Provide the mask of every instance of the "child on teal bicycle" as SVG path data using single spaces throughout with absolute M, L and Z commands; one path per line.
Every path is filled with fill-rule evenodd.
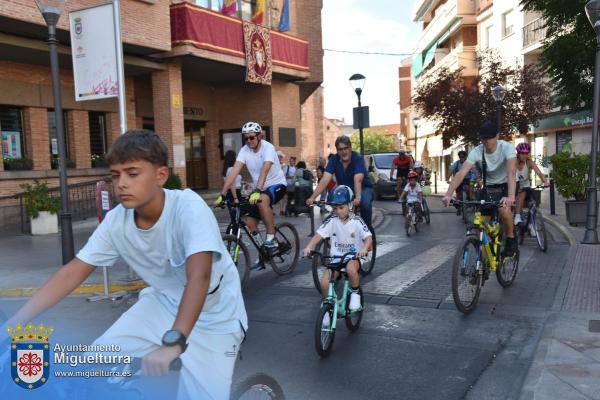
M 363 220 L 351 212 L 351 208 L 353 197 L 353 192 L 348 186 L 340 185 L 334 190 L 329 204 L 334 208 L 335 215 L 327 219 L 319 228 L 304 250 L 304 256 L 308 257 L 319 241 L 325 238 L 330 238 L 331 244 L 331 256 L 341 256 L 355 249 L 357 257 L 366 257 L 372 245 L 372 234 Z M 346 268 L 352 292 L 349 307 L 351 312 L 360 309 L 361 301 L 359 292 L 360 278 L 359 272 L 360 266 L 358 260 L 350 260 Z M 323 296 L 327 296 L 329 281 L 329 274 L 324 274 L 321 285 Z

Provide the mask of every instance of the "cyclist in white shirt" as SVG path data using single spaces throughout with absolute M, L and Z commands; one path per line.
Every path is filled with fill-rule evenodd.
M 421 205 L 423 200 L 422 186 L 417 182 L 419 176 L 417 172 L 411 171 L 407 176 L 409 181 L 404 188 L 399 200 L 402 201 L 405 197 L 408 204 L 414 204 L 417 215 L 420 218 L 422 214 L 422 209 Z
M 353 192 L 348 186 L 340 185 L 333 192 L 329 205 L 334 207 L 335 215 L 328 219 L 321 225 L 304 250 L 304 254 L 306 258 L 322 238 L 330 238 L 332 256 L 342 256 L 349 252 L 354 251 L 358 257 L 365 257 L 371 248 L 372 242 L 372 235 L 366 223 L 358 216 L 354 215 L 351 211 Z M 346 267 L 350 285 L 352 290 L 349 307 L 351 311 L 359 310 L 361 304 L 359 289 L 360 282 L 359 267 L 359 260 L 350 260 Z M 327 296 L 329 277 L 326 273 L 321 282 L 323 297 Z
M 286 182 L 277 153 L 274 146 L 263 138 L 262 129 L 258 123 L 248 122 L 241 128 L 245 144 L 240 150 L 233 168 L 227 177 L 220 195 L 216 200 L 215 204 L 221 204 L 228 190 L 234 183 L 236 178 L 240 173 L 245 164 L 253 180 L 255 188 L 249 198 L 250 203 L 254 205 L 246 221 L 251 233 L 255 233 L 261 218 L 266 226 L 267 232 L 264 246 L 268 248 L 277 248 L 275 237 L 275 226 L 272 206 L 281 200 L 286 195 Z

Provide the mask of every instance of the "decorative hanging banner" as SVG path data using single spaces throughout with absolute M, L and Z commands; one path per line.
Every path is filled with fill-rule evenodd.
M 272 64 L 271 41 L 270 32 L 267 28 L 244 21 L 243 26 L 245 53 L 247 66 L 246 75 L 246 81 L 249 82 L 267 85 L 271 85 L 272 75 Z

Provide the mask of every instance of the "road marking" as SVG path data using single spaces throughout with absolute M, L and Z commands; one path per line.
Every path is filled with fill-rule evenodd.
M 397 295 L 442 265 L 455 254 L 458 240 L 447 240 L 425 251 L 398 265 L 392 269 L 373 280 L 363 285 L 363 290 L 368 293 L 384 294 L 389 295 Z
M 277 286 L 290 287 L 313 288 L 314 284 L 312 274 L 312 265 L 308 265 L 309 270 L 301 274 L 298 274 L 284 281 L 278 283 Z M 381 240 L 378 235 L 377 254 L 377 259 L 397 250 L 412 243 L 412 241 L 405 240 L 400 242 L 399 241 Z M 398 236 L 389 235 L 391 238 L 398 239 Z M 374 267 L 377 268 L 377 263 Z

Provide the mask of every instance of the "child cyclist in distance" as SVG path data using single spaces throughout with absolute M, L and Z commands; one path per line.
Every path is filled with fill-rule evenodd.
M 190 190 L 167 190 L 162 188 L 169 175 L 167 148 L 156 133 L 146 130 L 131 130 L 116 139 L 106 156 L 119 205 L 109 212 L 74 259 L 58 270 L 49 280 L 5 325 L 14 326 L 18 323 L 25 324 L 72 292 L 99 266 L 112 266 L 120 257 L 150 286 L 140 291 L 139 300 L 95 341 L 93 345 L 120 345 L 120 354 L 142 358 L 142 369 L 145 375 L 162 375 L 168 372 L 170 363 L 179 357 L 183 365 L 179 378 L 178 399 L 228 399 L 237 352 L 247 330 L 247 317 L 241 293 L 239 274 L 222 241 L 218 225 L 213 213 L 201 197 Z
M 371 248 L 372 242 L 372 234 L 363 220 L 351 212 L 351 208 L 353 197 L 353 192 L 348 186 L 340 185 L 333 192 L 329 203 L 334 209 L 335 214 L 321 225 L 304 250 L 304 256 L 308 257 L 319 241 L 324 238 L 331 238 L 331 256 L 341 256 L 354 250 L 357 257 L 365 257 Z M 352 291 L 349 305 L 350 311 L 360 310 L 361 302 L 359 291 L 360 278 L 359 271 L 359 260 L 350 260 L 346 267 L 349 280 Z M 327 296 L 329 281 L 329 274 L 324 274 L 321 283 L 323 297 Z
M 418 217 L 421 218 L 422 213 L 422 209 L 421 205 L 423 200 L 423 195 L 421 185 L 417 182 L 418 176 L 417 172 L 411 171 L 408 175 L 408 183 L 405 187 L 400 198 L 402 201 L 405 197 L 408 204 L 414 204 L 416 212 Z

